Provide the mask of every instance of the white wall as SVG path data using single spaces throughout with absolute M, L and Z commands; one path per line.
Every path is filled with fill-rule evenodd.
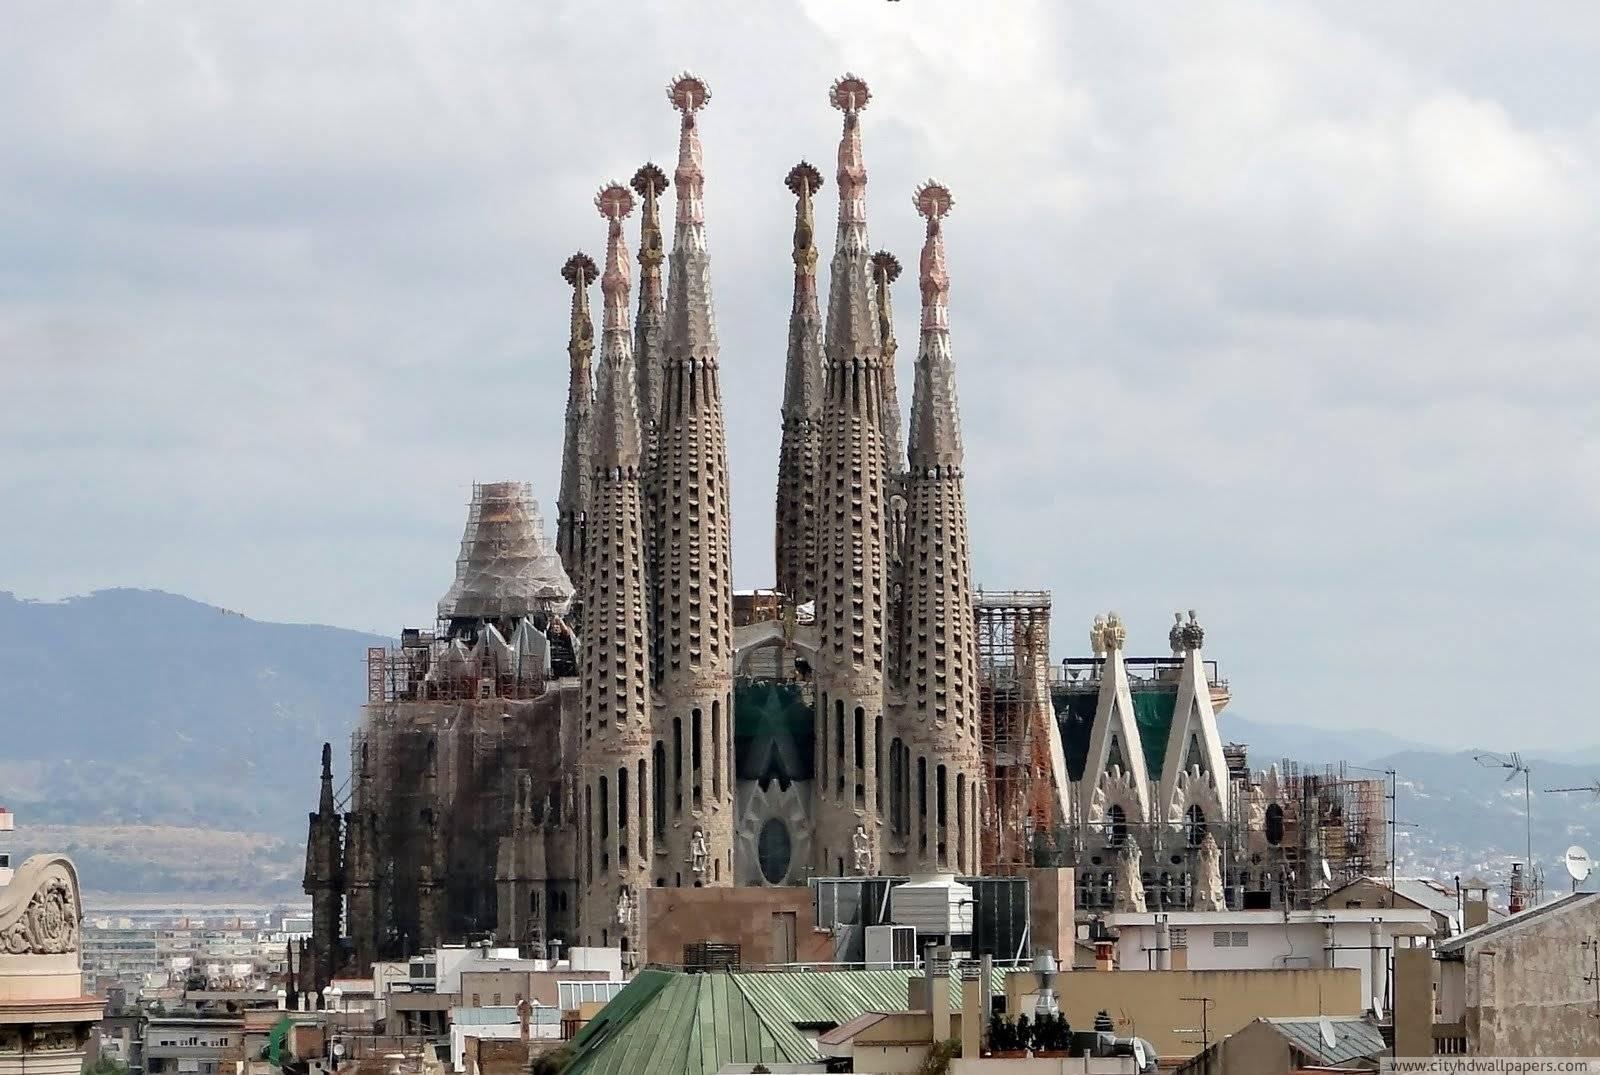
M 1315 917 L 1318 912 L 1294 912 L 1288 920 L 1281 912 L 1242 912 L 1188 913 L 1174 912 L 1168 916 L 1171 927 L 1187 931 L 1187 967 L 1192 970 L 1223 970 L 1301 968 L 1347 968 L 1361 971 L 1363 1005 L 1370 1005 L 1373 997 L 1385 998 L 1388 982 L 1389 952 L 1380 953 L 1378 978 L 1372 980 L 1371 919 L 1344 918 L 1331 924 L 1333 949 L 1328 949 L 1330 924 Z M 1117 945 L 1118 968 L 1125 970 L 1155 969 L 1157 933 L 1153 915 L 1113 915 L 1120 936 Z M 1400 931 L 1399 947 L 1409 943 L 1404 931 L 1417 925 L 1406 921 L 1379 923 L 1379 946 L 1390 947 L 1397 945 L 1396 930 Z M 1216 934 L 1224 931 L 1231 935 L 1242 932 L 1248 937 L 1245 947 L 1217 946 Z

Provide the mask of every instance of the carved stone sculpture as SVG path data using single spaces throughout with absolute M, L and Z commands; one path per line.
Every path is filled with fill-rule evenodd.
M 692 872 L 698 877 L 702 877 L 707 871 L 709 860 L 709 851 L 707 841 L 702 829 L 697 826 L 691 839 L 690 852 L 690 860 Z
M 1220 849 L 1213 835 L 1207 831 L 1200 845 L 1198 853 L 1199 867 L 1196 879 L 1193 907 L 1195 911 L 1221 911 L 1226 909 L 1222 882 Z
M 1124 647 L 1127 635 L 1126 628 L 1117 612 L 1110 612 L 1106 618 L 1102 636 L 1106 651 L 1111 652 L 1121 651 Z
M 1105 629 L 1106 625 L 1104 617 L 1096 616 L 1091 627 L 1089 637 L 1093 654 L 1097 657 L 1106 657 Z
M 872 873 L 871 846 L 870 839 L 863 825 L 858 824 L 852 837 L 854 870 L 859 874 L 865 875 Z
M 1113 901 L 1113 910 L 1117 913 L 1145 913 L 1146 907 L 1143 882 L 1141 876 L 1141 860 L 1139 848 L 1134 840 L 1128 839 L 1122 845 L 1117 862 L 1116 882 Z
M 1169 646 L 1173 655 L 1178 657 L 1183 651 L 1184 646 L 1183 639 L 1183 617 L 1181 612 L 1174 612 L 1174 625 L 1169 631 Z
M 22 912 L 9 923 L 0 928 L 0 949 L 9 954 L 60 954 L 78 951 L 80 913 L 74 889 L 69 877 L 56 874 L 47 876 L 35 890 Z

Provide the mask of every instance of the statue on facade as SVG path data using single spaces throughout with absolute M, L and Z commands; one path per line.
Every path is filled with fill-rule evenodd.
M 1203 838 L 1198 849 L 1199 866 L 1193 900 L 1193 909 L 1197 911 L 1226 911 L 1221 870 L 1221 852 L 1214 835 L 1208 831 Z
M 1203 628 L 1198 622 L 1195 610 L 1188 610 L 1188 622 L 1181 627 L 1180 632 L 1184 648 L 1189 651 L 1199 651 L 1203 645 L 1205 633 Z
M 1141 859 L 1138 845 L 1132 838 L 1123 842 L 1117 860 L 1116 882 L 1113 897 L 1113 913 L 1144 913 L 1146 909 L 1144 889 L 1141 873 Z
M 619 925 L 626 931 L 632 926 L 634 915 L 634 902 L 632 894 L 629 888 L 624 886 L 619 894 L 616 910 L 616 918 Z
M 1103 631 L 1103 638 L 1105 649 L 1109 652 L 1121 651 L 1125 645 L 1127 634 L 1126 628 L 1117 612 L 1112 612 L 1107 615 Z
M 852 836 L 853 858 L 853 866 L 856 873 L 866 875 L 872 873 L 872 866 L 870 840 L 864 825 L 858 823 Z
M 691 870 L 698 877 L 702 877 L 707 871 L 709 860 L 709 850 L 707 841 L 702 829 L 697 826 L 694 831 L 690 846 L 690 858 Z

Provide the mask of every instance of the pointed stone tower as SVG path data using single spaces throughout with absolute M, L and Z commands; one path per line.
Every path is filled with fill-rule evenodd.
M 331 765 L 331 744 L 325 742 L 322 746 L 319 803 L 318 810 L 310 815 L 304 882 L 304 889 L 312 896 L 314 949 L 312 953 L 312 974 L 321 986 L 337 972 L 337 939 L 341 934 L 342 919 L 341 910 L 344 882 L 341 818 L 336 806 Z
M 644 497 L 645 547 L 647 592 L 654 596 L 660 561 L 657 536 L 661 526 L 659 498 L 659 426 L 666 358 L 667 321 L 663 266 L 666 256 L 660 220 L 660 196 L 670 187 L 663 169 L 649 161 L 635 172 L 630 185 L 642 202 L 639 259 L 640 273 L 634 348 L 637 399 L 642 440 L 641 480 Z M 652 681 L 657 676 L 652 650 Z
M 1097 706 L 1080 791 L 1079 813 L 1086 823 L 1098 827 L 1108 847 L 1144 836 L 1151 815 L 1148 770 L 1132 699 L 1132 693 L 1123 653 L 1127 630 L 1115 612 L 1103 618 L 1097 617 L 1091 630 L 1091 641 L 1095 656 L 1102 658 Z
M 614 917 L 620 893 L 648 885 L 655 850 L 645 814 L 652 732 L 648 659 L 648 593 L 646 588 L 642 483 L 642 443 L 629 324 L 630 270 L 622 222 L 633 210 L 634 196 L 621 184 L 610 184 L 599 193 L 595 203 L 608 223 L 607 256 L 602 286 L 605 301 L 595 431 L 588 554 L 584 574 L 585 601 L 582 663 L 583 723 L 580 762 L 582 790 L 581 899 L 578 925 L 587 945 L 621 944 L 624 935 Z
M 921 339 L 916 369 L 909 464 L 906 481 L 907 510 L 901 639 L 905 708 L 899 731 L 912 762 L 914 809 L 903 812 L 912 819 L 913 837 L 906 842 L 910 873 L 975 873 L 978 869 L 978 823 L 983 776 L 979 737 L 978 675 L 962 447 L 948 319 L 949 284 L 941 223 L 953 205 L 948 189 L 930 180 L 915 191 L 915 207 L 928 223 L 920 261 Z
M 1224 825 L 1229 819 L 1228 774 L 1201 648 L 1205 633 L 1192 610 L 1186 623 L 1179 614 L 1171 634 L 1175 656 L 1182 657 L 1177 696 L 1156 801 L 1167 824 L 1180 828 L 1190 846 L 1199 846 L 1209 825 Z
M 897 343 L 893 322 L 891 286 L 900 276 L 902 268 L 898 258 L 888 250 L 879 250 L 872 257 L 872 272 L 883 358 L 882 397 L 882 406 L 886 460 L 889 474 L 894 477 L 904 471 L 906 459 L 902 453 L 901 414 L 898 402 L 896 372 Z
M 652 788 L 657 846 L 654 880 L 663 885 L 727 885 L 732 883 L 733 765 L 731 674 L 734 649 L 730 549 L 730 506 L 725 433 L 703 202 L 704 180 L 697 114 L 709 101 L 710 91 L 700 79 L 684 73 L 667 88 L 670 101 L 681 114 L 675 230 L 669 264 L 666 359 L 658 434 L 659 560 L 656 588 L 655 778 Z
M 867 233 L 860 116 L 870 97 L 866 82 L 848 73 L 833 84 L 829 101 L 845 115 L 838 155 L 839 220 L 831 271 L 824 349 L 826 374 L 821 420 L 822 462 L 818 493 L 816 622 L 818 626 L 815 809 L 817 872 L 823 876 L 851 872 L 880 872 L 883 863 L 881 829 L 884 806 L 878 774 L 884 767 L 885 606 L 888 586 L 885 545 L 887 449 L 883 430 L 882 352 Z
M 573 289 L 569 338 L 569 391 L 566 411 L 561 480 L 558 501 L 557 552 L 568 575 L 576 579 L 581 569 L 589 494 L 593 396 L 591 370 L 593 347 L 593 327 L 588 305 L 587 288 L 597 275 L 593 260 L 581 252 L 568 258 L 562 269 L 563 277 Z
M 788 342 L 777 491 L 775 540 L 777 588 L 799 605 L 814 599 L 816 592 L 816 508 L 821 450 L 821 415 L 824 384 L 822 322 L 817 299 L 813 196 L 822 187 L 822 177 L 815 167 L 804 161 L 790 170 L 785 183 L 797 198 L 793 248 L 794 282 Z

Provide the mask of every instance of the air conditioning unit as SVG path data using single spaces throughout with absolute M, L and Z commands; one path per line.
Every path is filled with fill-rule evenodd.
M 865 956 L 866 970 L 889 970 L 915 968 L 917 961 L 917 935 L 914 927 L 902 925 L 878 925 L 865 928 Z

